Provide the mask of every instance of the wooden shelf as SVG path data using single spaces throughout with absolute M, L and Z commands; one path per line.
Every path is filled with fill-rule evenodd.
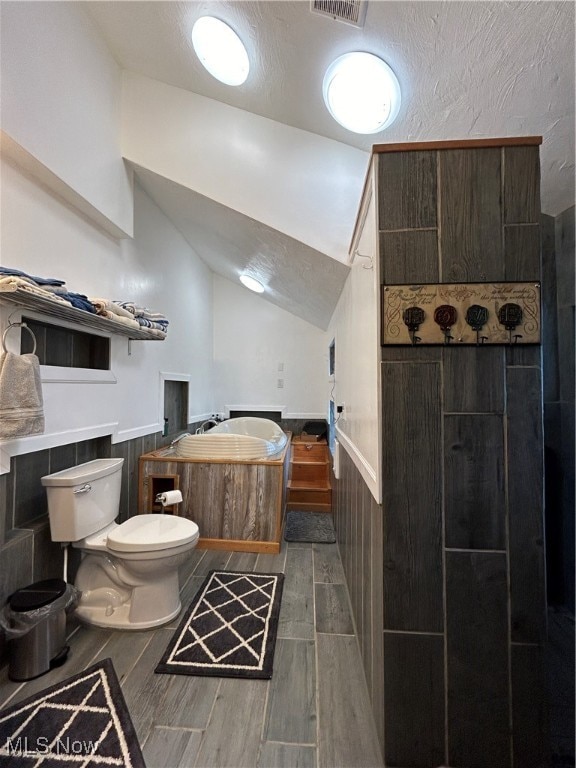
M 150 333 L 148 329 L 138 329 L 116 321 L 70 306 L 30 293 L 23 289 L 11 290 L 6 290 L 0 287 L 0 301 L 38 312 L 47 316 L 73 323 L 77 325 L 107 332 L 127 337 L 133 340 L 149 340 L 162 341 L 163 339 Z

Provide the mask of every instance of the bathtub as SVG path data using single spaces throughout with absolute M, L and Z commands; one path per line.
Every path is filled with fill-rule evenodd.
M 253 417 L 241 417 L 227 420 L 201 434 L 183 436 L 175 445 L 175 453 L 179 458 L 234 461 L 264 459 L 274 456 L 283 450 L 288 440 L 287 436 L 276 423 L 268 419 Z
M 179 515 L 192 520 L 198 525 L 200 532 L 197 549 L 223 549 L 232 551 L 277 554 L 280 550 L 291 449 L 290 436 L 280 432 L 274 423 L 264 419 L 231 419 L 218 426 L 219 432 L 188 436 L 192 439 L 190 445 L 210 445 L 210 439 L 231 438 L 259 440 L 258 450 L 271 450 L 270 446 L 263 448 L 262 444 L 284 443 L 284 447 L 274 454 L 252 459 L 206 458 L 207 448 L 202 448 L 202 456 L 195 458 L 179 455 L 176 450 L 179 443 L 158 449 L 141 456 L 139 460 L 139 486 L 138 505 L 141 513 L 162 512 Z M 183 502 L 165 510 L 159 508 L 156 499 L 158 494 L 171 490 L 181 490 Z M 251 431 L 259 430 L 263 437 L 221 431 L 235 427 L 233 422 L 253 422 Z M 265 431 L 261 421 L 267 422 L 271 434 Z M 245 423 L 240 428 L 249 428 Z

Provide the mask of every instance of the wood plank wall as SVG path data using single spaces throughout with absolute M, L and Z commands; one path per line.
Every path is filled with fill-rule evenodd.
M 494 768 L 532 768 L 547 765 L 541 652 L 545 629 L 545 589 L 543 535 L 543 459 L 541 347 L 382 347 L 383 505 L 376 505 L 353 464 L 343 451 L 342 475 L 335 488 L 335 518 L 371 695 L 387 766 Z M 381 277 L 384 283 L 540 281 L 540 221 L 538 145 L 392 151 L 377 155 Z
M 193 520 L 199 526 L 201 539 L 252 542 L 279 542 L 283 508 L 285 474 L 289 451 L 285 449 L 281 460 L 256 462 L 194 461 L 154 457 L 149 454 L 140 458 L 141 511 L 149 511 L 152 507 L 150 476 L 178 476 L 177 486 L 182 493 L 183 500 L 178 510 L 179 515 Z

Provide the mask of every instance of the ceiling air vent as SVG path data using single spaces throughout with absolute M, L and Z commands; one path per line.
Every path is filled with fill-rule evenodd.
M 311 0 L 311 11 L 318 14 L 329 16 L 335 20 L 342 21 L 361 28 L 364 24 L 367 4 L 367 0 Z

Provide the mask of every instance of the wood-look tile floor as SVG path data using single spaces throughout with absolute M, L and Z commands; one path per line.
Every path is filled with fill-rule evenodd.
M 0 679 L 0 707 L 10 705 L 82 670 L 101 659 L 111 657 L 149 768 L 381 768 L 382 761 L 349 606 L 346 584 L 336 544 L 287 544 L 278 556 L 195 550 L 180 574 L 182 605 L 187 606 L 210 569 L 227 569 L 286 573 L 274 663 L 274 672 L 271 681 L 155 674 L 154 669 L 179 621 L 153 631 L 123 632 L 78 626 L 70 638 L 71 651 L 64 666 L 25 684 L 8 681 L 5 668 Z

